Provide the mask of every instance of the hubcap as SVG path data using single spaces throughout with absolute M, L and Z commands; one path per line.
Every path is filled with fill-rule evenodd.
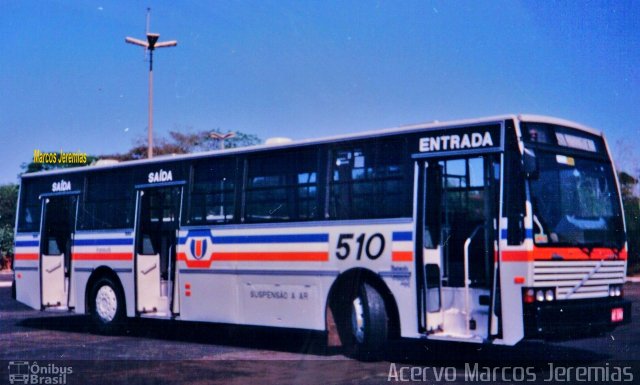
M 352 323 L 352 331 L 357 341 L 361 344 L 364 340 L 364 331 L 365 327 L 364 312 L 362 301 L 360 297 L 356 297 L 353 301 L 352 306 L 352 315 L 351 319 Z
M 113 289 L 109 286 L 105 285 L 105 286 L 100 287 L 96 295 L 96 311 L 100 318 L 107 322 L 109 322 L 113 320 L 116 314 L 117 308 L 117 298 L 116 294 Z

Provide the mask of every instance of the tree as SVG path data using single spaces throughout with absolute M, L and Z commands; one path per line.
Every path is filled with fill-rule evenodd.
M 210 131 L 186 132 L 176 129 L 169 132 L 168 137 L 159 137 L 154 142 L 154 155 L 186 154 L 196 152 L 213 150 L 219 148 L 219 142 L 210 136 L 211 132 L 222 133 L 218 129 Z M 147 156 L 147 143 L 145 138 L 140 138 L 134 143 L 134 147 L 127 152 L 122 154 L 116 154 L 101 156 L 101 158 L 109 158 L 122 161 L 129 160 L 145 159 Z M 261 143 L 261 139 L 255 135 L 240 132 L 236 132 L 235 137 L 225 140 L 225 148 L 231 148 L 244 147 Z
M 34 162 L 33 160 L 29 162 L 22 163 L 21 167 L 23 171 L 21 173 L 30 173 L 55 169 L 67 168 L 78 167 L 89 165 L 96 161 L 98 157 L 90 155 L 86 155 L 86 162 L 76 163 L 60 163 L 56 162 L 52 163 L 42 162 Z
M 18 194 L 18 186 L 14 184 L 0 185 L 0 255 L 5 255 L 9 253 L 13 254 L 14 234 L 14 228 L 16 211 Z
M 628 263 L 629 273 L 635 273 L 640 272 L 640 197 L 634 194 L 635 189 L 639 181 L 628 173 L 622 171 L 618 174 L 620 183 L 627 234 L 628 254 Z

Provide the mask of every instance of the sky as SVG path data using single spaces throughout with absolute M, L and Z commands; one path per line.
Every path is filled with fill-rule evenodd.
M 533 113 L 569 119 L 604 131 L 620 167 L 635 173 L 639 167 L 640 127 L 640 2 L 636 1 L 341 1 L 105 1 L 33 1 L 3 0 L 0 8 L 0 184 L 17 182 L 21 164 L 31 160 L 35 151 L 78 151 L 93 155 L 126 152 L 136 140 L 147 137 L 148 69 L 143 48 L 124 43 L 126 35 L 144 39 L 147 6 L 151 8 L 150 32 L 160 33 L 160 40 L 178 40 L 178 47 L 158 49 L 154 56 L 154 131 L 158 137 L 171 130 L 190 131 L 212 130 L 241 131 L 265 138 L 282 136 L 303 139 L 418 123 L 490 116 L 507 113 Z

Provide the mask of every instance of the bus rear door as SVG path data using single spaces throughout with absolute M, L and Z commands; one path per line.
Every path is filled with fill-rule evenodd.
M 48 195 L 42 198 L 43 219 L 41 229 L 41 244 L 40 253 L 41 275 L 41 296 L 43 308 L 58 308 L 65 309 L 70 307 L 69 298 L 71 298 L 71 265 L 72 261 L 71 257 L 73 240 L 75 231 L 78 195 Z
M 174 294 L 174 289 L 176 285 L 176 254 L 182 193 L 182 186 L 170 186 L 168 187 L 151 187 L 138 190 L 138 214 L 136 236 L 135 264 L 136 278 L 136 311 L 141 314 L 163 317 L 168 317 L 179 312 L 179 305 Z

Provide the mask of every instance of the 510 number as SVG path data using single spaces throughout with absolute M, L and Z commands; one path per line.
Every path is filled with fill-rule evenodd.
M 379 233 L 375 233 L 369 237 L 365 234 L 361 234 L 354 240 L 357 245 L 356 260 L 360 260 L 364 252 L 369 259 L 374 260 L 378 258 L 383 254 L 385 247 L 385 239 L 383 235 Z M 346 234 L 340 234 L 338 240 L 335 254 L 338 259 L 343 260 L 347 259 L 351 255 L 352 245 L 349 240 L 354 239 L 354 234 L 350 233 Z

